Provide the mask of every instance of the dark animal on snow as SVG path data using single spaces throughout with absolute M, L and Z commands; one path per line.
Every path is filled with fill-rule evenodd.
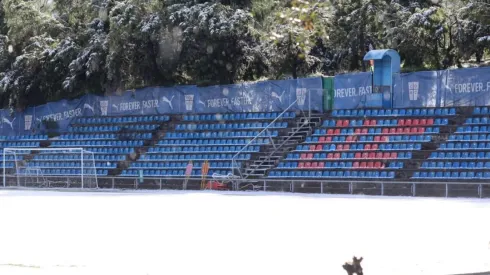
M 354 274 L 359 275 L 363 275 L 363 269 L 361 265 L 361 263 L 363 259 L 362 257 L 360 258 L 359 259 L 354 256 L 352 262 L 346 262 L 342 267 L 346 270 L 348 275 L 352 275 Z

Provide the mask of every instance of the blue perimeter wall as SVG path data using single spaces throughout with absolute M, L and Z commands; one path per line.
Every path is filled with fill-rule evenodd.
M 490 105 L 490 67 L 485 67 L 481 68 L 477 68 L 437 71 L 426 71 L 410 73 L 405 73 L 394 77 L 394 84 L 393 107 L 396 108 L 419 107 L 441 107 L 464 106 L 481 106 Z M 351 109 L 362 108 L 368 105 L 366 101 L 366 94 L 372 93 L 372 76 L 370 72 L 365 73 L 349 74 L 335 76 L 334 105 L 334 109 Z
M 34 107 L 29 107 L 25 111 L 12 114 L 7 110 L 0 110 L 0 136 L 37 134 L 46 132 L 42 121 L 51 119 L 58 123 L 59 132 L 66 132 L 72 119 L 81 116 L 111 116 L 204 113 L 249 112 L 281 112 L 293 104 L 291 110 L 308 110 L 311 102 L 311 109 L 316 111 L 323 112 L 323 90 L 321 77 L 290 80 L 270 81 L 232 85 L 204 87 L 189 86 L 169 87 L 150 87 L 132 91 L 128 91 L 119 96 L 104 96 L 87 95 L 75 100 L 63 100 Z
M 312 109 L 323 113 L 323 90 L 321 77 L 303 79 L 272 81 L 221 86 L 202 87 L 190 86 L 168 87 L 151 87 L 125 92 L 119 96 L 102 96 L 88 95 L 76 100 L 63 100 L 29 108 L 24 111 L 12 114 L 7 110 L 0 110 L 0 136 L 45 133 L 42 120 L 54 119 L 58 124 L 60 132 L 65 132 L 73 118 L 81 116 L 107 116 L 206 113 L 245 112 L 281 112 L 297 100 L 291 110 L 308 110 L 309 100 Z M 427 71 L 401 74 L 394 77 L 393 108 L 420 107 L 480 106 L 490 105 L 490 67 L 439 71 Z M 334 109 L 350 109 L 366 107 L 366 95 L 372 92 L 371 84 L 372 76 L 370 72 L 362 73 L 338 75 L 334 77 Z

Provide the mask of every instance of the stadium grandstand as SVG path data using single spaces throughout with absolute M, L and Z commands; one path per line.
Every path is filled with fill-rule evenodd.
M 199 88 L 185 92 L 168 88 L 149 93 L 144 91 L 130 92 L 121 96 L 102 97 L 88 96 L 64 105 L 69 111 L 52 112 L 53 107 L 39 106 L 13 116 L 2 113 L 2 131 L 10 135 L 2 137 L 3 185 L 8 186 L 30 185 L 79 187 L 89 180 L 85 187 L 117 188 L 182 188 L 185 181 L 188 189 L 213 188 L 210 181 L 225 189 L 253 189 L 301 192 L 349 193 L 459 196 L 457 195 L 488 196 L 490 187 L 486 185 L 490 178 L 490 112 L 488 107 L 472 105 L 486 100 L 484 91 L 470 98 L 446 91 L 442 86 L 435 97 L 430 91 L 423 92 L 419 87 L 432 87 L 433 83 L 414 78 L 413 74 L 400 75 L 398 54 L 391 50 L 369 52 L 366 57 L 382 64 L 371 74 L 343 75 L 333 78 L 315 78 L 221 87 Z M 460 87 L 465 81 L 466 70 L 454 70 L 434 81 L 452 79 L 454 87 Z M 55 122 L 58 127 L 53 135 L 46 122 Z M 480 69 L 479 74 L 488 78 L 487 69 Z M 435 102 L 436 106 L 448 105 L 452 107 L 424 107 Z M 386 73 L 394 77 L 383 78 Z

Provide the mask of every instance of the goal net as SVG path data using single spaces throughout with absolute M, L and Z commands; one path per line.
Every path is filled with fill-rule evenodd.
M 3 186 L 32 187 L 47 187 L 98 188 L 96 163 L 94 153 L 81 148 L 4 148 L 2 154 Z

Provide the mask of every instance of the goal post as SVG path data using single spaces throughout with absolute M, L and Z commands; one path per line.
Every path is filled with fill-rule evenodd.
M 3 186 L 32 187 L 67 187 L 90 188 L 98 188 L 97 170 L 94 153 L 83 148 L 3 148 L 2 157 Z

